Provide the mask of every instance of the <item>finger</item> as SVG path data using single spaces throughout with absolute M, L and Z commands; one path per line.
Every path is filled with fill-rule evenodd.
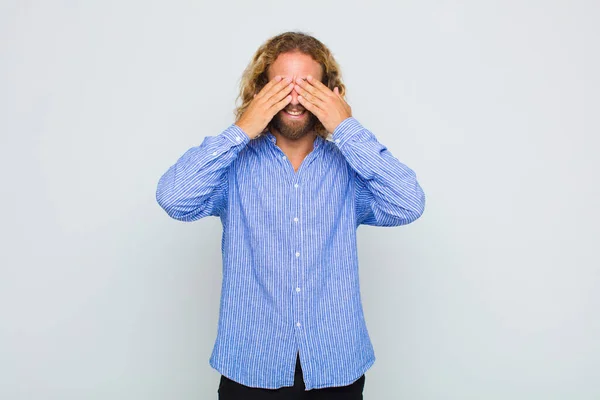
M 286 105 L 290 103 L 292 99 L 292 95 L 289 95 L 284 98 L 273 105 L 269 108 L 270 111 L 273 116 L 278 112 L 283 109 Z
M 291 81 L 287 86 L 282 87 L 280 90 L 273 94 L 266 101 L 267 104 L 271 105 L 278 102 L 287 95 L 290 94 L 293 89 L 294 85 Z
M 291 78 L 287 77 L 286 77 L 274 85 L 265 93 L 264 97 L 267 101 L 271 101 L 271 97 L 277 94 L 282 90 L 285 90 L 291 83 Z M 276 102 L 280 99 L 275 99 L 272 101 Z
M 310 102 L 316 105 L 321 108 L 324 108 L 325 102 L 320 98 L 312 94 L 312 93 L 308 91 L 304 88 L 297 85 L 295 86 L 296 90 L 298 93 L 300 95 Z
M 345 100 L 344 98 L 340 93 L 339 87 L 335 87 L 334 89 L 335 89 L 334 93 L 338 96 L 338 98 L 344 101 L 345 104 Z
M 271 88 L 279 83 L 283 80 L 283 76 L 277 75 L 272 79 L 261 89 L 257 95 L 257 97 L 262 98 L 267 93 L 268 93 Z
M 314 87 L 322 92 L 328 96 L 330 96 L 333 92 L 325 85 L 317 79 L 310 75 L 308 75 L 307 78 L 307 82 Z
M 315 115 L 320 119 L 322 116 L 322 110 L 313 103 L 312 103 L 301 96 L 298 96 L 298 100 L 302 106 L 311 112 Z
M 303 79 L 297 79 L 297 87 L 304 89 L 305 93 L 307 92 L 311 94 L 311 95 L 320 99 L 324 101 L 327 99 L 327 94 L 323 92 L 314 86 L 313 87 L 310 83 Z M 308 95 L 304 95 L 309 101 Z

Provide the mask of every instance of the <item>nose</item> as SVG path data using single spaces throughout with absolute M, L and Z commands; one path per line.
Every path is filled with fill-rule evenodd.
M 299 103 L 298 98 L 298 94 L 295 88 L 291 90 L 292 99 L 290 103 L 292 105 L 298 105 Z

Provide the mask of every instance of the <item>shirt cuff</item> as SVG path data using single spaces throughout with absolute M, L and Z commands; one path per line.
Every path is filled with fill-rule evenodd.
M 332 134 L 332 138 L 338 147 L 342 147 L 350 138 L 363 129 L 363 126 L 353 117 L 348 117 L 339 124 L 334 130 Z
M 226 137 L 229 140 L 236 145 L 246 145 L 250 140 L 249 136 L 240 128 L 234 123 L 227 128 L 222 132 L 222 136 Z

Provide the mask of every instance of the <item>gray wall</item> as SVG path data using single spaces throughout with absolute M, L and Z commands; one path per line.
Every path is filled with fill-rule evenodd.
M 598 180 L 600 58 L 598 52 L 600 5 L 594 1 L 509 1 L 299 2 L 103 1 L 0 1 L 0 162 L 2 167 L 0 281 L 0 398 L 4 400 L 139 399 L 215 399 L 219 375 L 207 364 L 216 334 L 221 277 L 220 222 L 215 217 L 187 224 L 170 219 L 154 200 L 158 178 L 184 151 L 233 123 L 232 111 L 241 73 L 256 48 L 268 37 L 286 30 L 301 30 L 314 34 L 332 49 L 342 67 L 354 116 L 377 136 L 397 158 L 415 170 L 428 199 L 424 215 L 413 224 L 395 228 L 359 227 L 361 286 L 367 322 L 378 360 L 367 373 L 365 399 L 478 399 L 600 399 L 600 257 L 597 252 L 600 222 Z

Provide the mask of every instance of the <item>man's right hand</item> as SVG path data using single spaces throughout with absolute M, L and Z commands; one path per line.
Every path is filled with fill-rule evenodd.
M 247 134 L 252 139 L 258 136 L 277 113 L 285 107 L 291 101 L 292 97 L 290 93 L 294 86 L 291 78 L 284 78 L 280 76 L 275 76 L 272 80 L 267 83 L 258 94 L 255 94 L 253 99 L 246 110 L 235 124 Z

